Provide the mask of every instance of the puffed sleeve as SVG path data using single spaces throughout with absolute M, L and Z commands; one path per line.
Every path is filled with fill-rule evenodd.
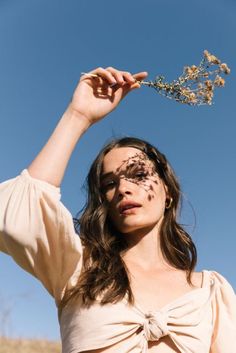
M 214 271 L 212 271 L 213 279 L 216 285 L 215 294 L 213 300 L 213 308 L 212 306 L 213 314 L 213 333 L 210 353 L 236 353 L 236 296 L 234 291 L 232 287 L 226 279 L 220 274 Z
M 66 289 L 71 288 L 76 282 L 81 267 L 82 249 L 79 236 L 75 233 L 72 216 L 66 208 L 60 201 L 60 188 L 54 186 L 44 181 L 31 177 L 27 169 L 24 169 L 18 177 L 8 180 L 0 184 L 0 250 L 8 254 L 25 270 L 40 280 L 49 293 L 54 297 L 57 304 L 59 304 Z

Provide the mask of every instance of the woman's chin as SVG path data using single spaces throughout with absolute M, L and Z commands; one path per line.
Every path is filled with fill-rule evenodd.
M 120 227 L 119 231 L 123 234 L 127 235 L 142 236 L 148 233 L 153 230 L 153 229 L 157 227 L 157 223 L 153 224 L 144 224 L 128 225 L 121 227 Z

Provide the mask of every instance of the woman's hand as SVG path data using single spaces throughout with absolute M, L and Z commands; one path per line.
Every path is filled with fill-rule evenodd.
M 70 109 L 81 119 L 87 119 L 89 126 L 100 120 L 109 113 L 116 108 L 116 107 L 126 94 L 135 89 L 140 87 L 140 84 L 136 81 L 141 81 L 147 76 L 147 72 L 142 72 L 132 75 L 128 72 L 124 71 L 120 71 L 111 67 L 105 68 L 107 69 L 99 68 L 81 76 L 79 83 L 74 92 L 70 105 Z

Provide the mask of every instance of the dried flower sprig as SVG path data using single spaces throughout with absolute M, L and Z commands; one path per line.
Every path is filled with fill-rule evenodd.
M 214 89 L 218 87 L 224 87 L 226 81 L 219 75 L 224 74 L 229 74 L 230 70 L 226 63 L 222 63 L 217 57 L 211 54 L 206 49 L 204 52 L 203 58 L 198 66 L 193 65 L 185 67 L 181 76 L 176 80 L 169 83 L 164 81 L 164 76 L 157 76 L 154 81 L 140 81 L 140 84 L 154 88 L 158 93 L 163 95 L 170 99 L 173 99 L 181 103 L 191 105 L 202 105 L 206 104 L 211 105 L 214 93 Z
M 226 63 L 223 63 L 214 55 L 205 50 L 203 54 L 203 58 L 198 66 L 194 65 L 184 67 L 183 72 L 179 78 L 169 83 L 165 81 L 165 77 L 160 75 L 156 77 L 154 81 L 137 81 L 138 83 L 155 89 L 160 94 L 170 99 L 172 99 L 183 104 L 194 105 L 203 105 L 207 104 L 211 106 L 214 94 L 214 89 L 220 87 L 224 87 L 226 81 L 220 75 L 224 74 L 226 75 L 230 73 L 230 70 Z M 89 73 L 82 72 L 81 74 L 93 77 L 98 77 L 98 75 Z M 114 83 L 111 87 L 116 86 Z

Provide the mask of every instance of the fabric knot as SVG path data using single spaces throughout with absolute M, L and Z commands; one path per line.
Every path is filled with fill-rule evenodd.
M 150 312 L 145 315 L 146 318 L 143 324 L 144 334 L 147 341 L 156 341 L 160 339 L 162 337 L 168 334 L 169 332 L 167 325 L 167 317 L 165 313 L 161 312 Z

